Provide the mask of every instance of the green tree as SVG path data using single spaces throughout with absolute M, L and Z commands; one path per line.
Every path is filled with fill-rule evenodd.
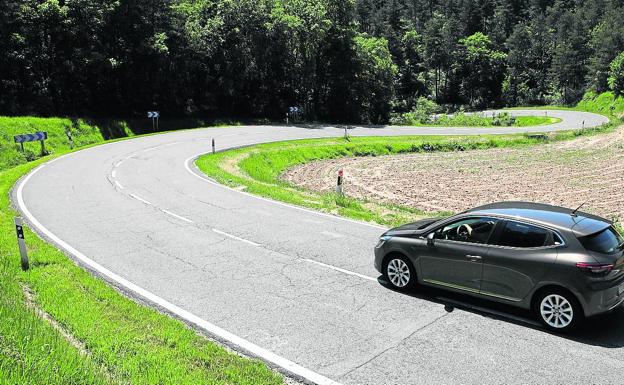
M 535 14 L 530 22 L 518 24 L 506 42 L 508 51 L 507 60 L 507 71 L 503 86 L 503 97 L 508 105 L 521 105 L 544 104 L 550 89 L 550 75 L 549 71 L 552 59 L 552 34 L 549 30 L 543 14 Z
M 588 80 L 592 88 L 597 92 L 602 92 L 606 90 L 608 85 L 607 80 L 609 69 L 611 63 L 619 52 L 624 51 L 624 8 L 617 8 L 612 12 L 606 13 L 603 19 L 592 29 L 589 44 L 592 51 L 588 65 Z
M 481 32 L 478 32 L 460 40 L 459 61 L 461 76 L 461 95 L 468 103 L 471 107 L 484 107 L 490 104 L 495 104 L 499 102 L 501 91 L 501 85 L 505 68 L 504 66 L 506 57 L 504 53 L 493 49 L 491 40 Z
M 610 88 L 616 95 L 620 95 L 624 94 L 624 52 L 622 52 L 610 63 L 610 68 L 608 82 Z
M 562 14 L 556 24 L 557 31 L 555 35 L 555 42 L 550 74 L 554 80 L 554 85 L 559 94 L 555 96 L 555 101 L 562 102 L 568 104 L 580 99 L 585 90 L 586 85 L 587 63 L 589 54 L 587 46 L 587 32 L 584 28 L 582 17 L 578 12 L 568 10 Z
M 355 50 L 358 69 L 357 68 L 354 96 L 357 100 L 360 110 L 358 120 L 367 123 L 383 123 L 388 121 L 394 93 L 393 81 L 397 73 L 397 67 L 393 62 L 388 46 L 388 40 L 360 35 L 355 37 Z
M 397 68 L 399 75 L 398 87 L 397 92 L 400 98 L 400 109 L 404 111 L 409 111 L 413 106 L 416 99 L 420 96 L 428 94 L 427 83 L 428 82 L 427 69 L 424 64 L 422 36 L 416 30 L 409 30 L 405 32 L 401 41 L 401 54 L 402 60 Z
M 436 12 L 430 20 L 426 23 L 423 35 L 423 48 L 425 60 L 425 64 L 433 74 L 433 93 L 436 102 L 440 102 L 443 96 L 448 96 L 448 92 L 449 76 L 457 49 L 457 44 L 459 37 L 459 28 L 456 20 L 450 19 L 442 13 Z

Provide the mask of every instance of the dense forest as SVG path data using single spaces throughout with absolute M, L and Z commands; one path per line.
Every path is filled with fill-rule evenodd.
M 169 116 L 229 117 L 282 119 L 289 106 L 300 106 L 306 119 L 339 122 L 387 122 L 391 112 L 409 112 L 421 96 L 451 108 L 576 102 L 588 89 L 600 92 L 610 89 L 620 93 L 624 84 L 624 0 L 89 0 L 0 0 L 0 115 L 22 114 L 109 117 L 143 116 L 147 110 L 156 109 Z

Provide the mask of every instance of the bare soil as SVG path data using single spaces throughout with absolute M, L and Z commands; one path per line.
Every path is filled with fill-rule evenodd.
M 462 152 L 426 153 L 373 157 L 345 158 L 307 163 L 288 170 L 281 176 L 286 181 L 311 190 L 328 191 L 335 189 L 337 170 L 344 169 L 344 191 L 347 196 L 409 206 L 426 211 L 445 211 L 458 212 L 479 205 L 497 201 L 516 200 L 539 202 L 571 207 L 575 207 L 586 201 L 583 210 L 614 219 L 624 219 L 624 197 L 621 193 L 624 188 L 624 126 L 604 135 L 577 138 L 569 141 L 519 148 L 476 150 Z

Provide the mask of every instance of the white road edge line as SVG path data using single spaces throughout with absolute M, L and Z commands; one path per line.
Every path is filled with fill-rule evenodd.
M 354 276 L 371 281 L 373 281 L 377 282 L 377 278 L 372 277 L 354 272 L 344 269 L 331 265 L 316 261 L 311 259 L 303 258 L 304 261 L 315 264 L 334 270 L 345 274 Z
M 29 179 L 45 166 L 45 164 L 33 170 L 20 182 L 16 193 L 19 208 L 32 226 L 52 241 L 79 260 L 85 265 L 112 281 L 131 291 L 150 302 L 155 304 L 184 320 L 200 328 L 222 340 L 230 343 L 253 355 L 281 368 L 287 372 L 312 382 L 318 385 L 341 385 L 341 384 L 311 370 L 305 368 L 289 360 L 256 345 L 205 320 L 177 306 L 116 274 L 89 258 L 58 237 L 39 222 L 29 210 L 24 201 L 23 194 L 23 189 Z
M 142 202 L 143 203 L 149 205 L 153 205 L 152 203 L 134 194 L 130 193 L 129 194 L 130 196 L 135 199 Z
M 116 179 L 114 182 L 119 189 L 124 189 L 123 185 L 121 185 Z
M 382 226 L 360 221 L 324 213 L 301 207 L 277 201 L 266 198 L 235 189 L 212 180 L 209 178 L 198 174 L 190 168 L 190 162 L 195 160 L 200 156 L 194 156 L 187 159 L 184 164 L 187 172 L 203 181 L 225 189 L 261 200 L 285 207 L 291 208 L 320 216 L 326 217 L 331 219 L 344 221 L 360 225 L 364 225 L 386 231 L 390 229 Z
M 262 246 L 258 243 L 254 242 L 236 236 L 222 231 L 214 228 L 213 227 L 212 231 L 218 234 L 222 235 L 226 237 L 240 241 L 254 246 Z
M 161 209 L 161 211 L 169 215 L 186 222 L 189 223 L 195 223 L 191 220 L 176 214 L 170 211 L 165 209 Z

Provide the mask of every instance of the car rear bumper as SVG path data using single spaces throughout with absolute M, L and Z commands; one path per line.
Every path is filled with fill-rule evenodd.
M 598 290 L 590 290 L 585 296 L 586 305 L 585 308 L 585 312 L 586 316 L 596 315 L 607 312 L 621 306 L 624 302 L 624 276 L 607 287 L 603 287 Z

